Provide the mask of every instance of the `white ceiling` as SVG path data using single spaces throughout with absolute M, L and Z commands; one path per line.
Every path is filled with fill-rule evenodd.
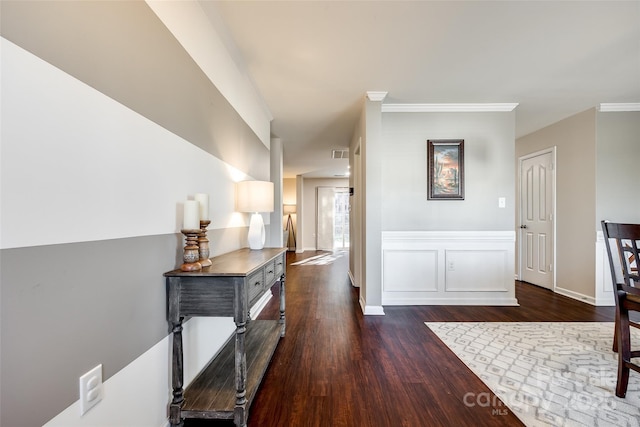
M 516 137 L 522 136 L 569 116 L 604 103 L 640 102 L 640 0 L 620 1 L 309 1 L 201 1 L 205 13 L 222 19 L 238 61 L 249 73 L 273 115 L 272 134 L 284 143 L 284 176 L 330 177 L 346 172 L 347 160 L 331 160 L 331 149 L 348 147 L 366 91 L 387 91 L 384 103 L 520 103 L 516 110 Z

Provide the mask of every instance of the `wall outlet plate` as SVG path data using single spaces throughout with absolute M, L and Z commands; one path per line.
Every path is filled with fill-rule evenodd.
M 83 375 L 79 378 L 80 412 L 81 417 L 90 409 L 102 400 L 103 394 L 102 369 L 102 365 L 100 364 Z

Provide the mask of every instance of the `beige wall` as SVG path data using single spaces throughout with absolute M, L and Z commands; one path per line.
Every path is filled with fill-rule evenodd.
M 296 204 L 296 178 L 283 178 L 283 204 Z
M 557 147 L 556 170 L 556 285 L 558 289 L 594 297 L 595 269 L 590 267 L 595 263 L 595 234 L 593 226 L 595 222 L 596 191 L 595 187 L 596 153 L 596 109 L 590 109 L 516 140 L 516 162 L 519 157 L 551 147 Z M 516 225 L 519 225 L 519 206 L 516 202 Z M 518 272 L 520 265 L 515 265 Z

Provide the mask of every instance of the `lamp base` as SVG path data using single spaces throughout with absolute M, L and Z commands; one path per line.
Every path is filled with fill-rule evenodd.
M 253 250 L 258 250 L 263 249 L 265 241 L 265 229 L 263 219 L 261 214 L 257 213 L 253 213 L 250 220 L 250 224 L 249 228 L 248 239 L 249 248 Z

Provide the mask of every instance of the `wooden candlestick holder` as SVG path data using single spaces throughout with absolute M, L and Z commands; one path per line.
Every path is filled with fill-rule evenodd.
M 207 267 L 212 265 L 212 262 L 209 258 L 210 252 L 209 241 L 207 238 L 207 228 L 211 221 L 209 220 L 200 220 L 200 234 L 198 238 L 199 254 L 199 262 L 202 267 Z
M 198 238 L 201 232 L 199 229 L 193 230 L 186 230 L 184 229 L 180 231 L 186 236 L 186 243 L 184 248 L 183 259 L 184 263 L 180 266 L 182 271 L 198 271 L 202 269 L 202 265 L 198 262 L 200 255 L 199 256 Z

